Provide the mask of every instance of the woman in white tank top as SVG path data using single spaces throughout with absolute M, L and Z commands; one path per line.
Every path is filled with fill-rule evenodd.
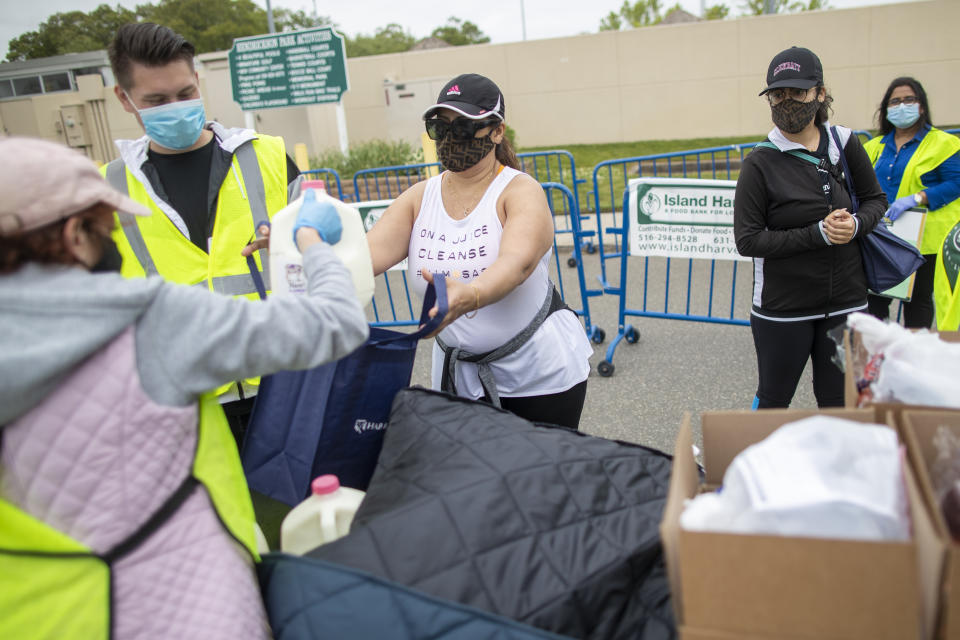
M 548 262 L 553 240 L 553 223 L 545 194 L 537 181 L 519 170 L 518 161 L 505 135 L 503 94 L 491 80 L 476 74 L 463 74 L 446 83 L 435 104 L 423 114 L 428 135 L 437 142 L 438 156 L 446 171 L 408 189 L 397 198 L 367 235 L 376 275 L 407 258 L 414 290 L 421 296 L 436 272 L 446 275 L 449 310 L 439 330 L 433 353 L 432 387 L 448 389 L 469 398 L 484 398 L 530 420 L 577 428 L 584 399 L 592 349 L 576 314 L 560 304 L 548 277 Z M 488 362 L 474 362 L 486 354 Z M 508 354 L 487 355 L 497 350 Z

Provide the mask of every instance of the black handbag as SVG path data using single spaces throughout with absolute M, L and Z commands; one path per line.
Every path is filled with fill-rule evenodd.
M 873 292 L 880 293 L 896 286 L 911 276 L 919 267 L 925 263 L 925 259 L 917 248 L 896 235 L 880 221 L 870 233 L 859 237 L 862 260 L 868 288 Z M 837 146 L 853 209 L 852 213 L 856 215 L 859 205 L 843 147 L 840 142 L 836 127 L 831 127 L 830 131 Z

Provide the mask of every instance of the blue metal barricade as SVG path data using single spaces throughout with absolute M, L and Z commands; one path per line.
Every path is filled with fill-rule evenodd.
M 349 194 L 345 194 L 342 188 L 340 175 L 335 169 L 329 168 L 320 168 L 318 169 L 312 169 L 301 172 L 306 179 L 313 180 L 319 179 L 324 180 L 326 190 L 328 194 L 344 202 L 349 202 Z
M 554 223 L 553 262 L 553 271 L 552 278 L 566 304 L 582 318 L 587 336 L 596 344 L 602 343 L 605 338 L 605 331 L 592 322 L 589 307 L 589 298 L 602 295 L 602 290 L 587 290 L 582 258 L 582 248 L 586 240 L 593 237 L 594 231 L 583 231 L 574 193 L 567 185 L 555 182 L 544 182 L 542 186 L 548 199 Z M 566 264 L 576 266 L 577 285 L 580 301 L 579 309 L 569 292 L 571 287 L 565 283 L 564 270 L 561 266 L 560 247 L 565 245 L 564 239 L 568 239 L 572 250 L 572 255 Z
M 622 234 L 623 211 L 619 208 L 622 196 L 630 178 L 646 176 L 723 179 L 736 179 L 743 159 L 757 143 L 742 144 L 610 160 L 597 164 L 593 171 L 593 194 L 597 239 L 600 256 L 600 281 L 604 288 L 611 286 L 608 278 L 607 261 L 622 258 L 620 239 Z M 604 238 L 606 233 L 613 251 Z
M 749 325 L 749 300 L 737 298 L 737 281 L 747 279 L 748 285 L 739 289 L 749 291 L 749 263 L 712 259 L 642 257 L 642 305 L 638 310 L 626 307 L 629 247 L 628 181 L 637 177 L 702 178 L 732 180 L 737 177 L 743 159 L 756 143 L 743 144 L 606 161 L 595 166 L 593 187 L 601 262 L 600 278 L 604 293 L 618 296 L 618 331 L 597 369 L 601 376 L 610 376 L 614 373 L 613 354 L 622 339 L 634 344 L 639 338 L 639 331 L 625 320 L 629 317 L 648 317 L 740 325 Z M 608 277 L 614 275 L 612 269 L 608 272 L 606 262 L 619 258 L 619 282 L 614 286 Z M 605 232 L 613 245 L 613 252 L 602 239 Z
M 408 188 L 419 182 L 439 173 L 442 169 L 440 163 L 422 163 L 414 164 L 372 168 L 358 171 L 354 176 L 353 181 L 355 201 L 380 200 L 392 199 L 397 197 Z

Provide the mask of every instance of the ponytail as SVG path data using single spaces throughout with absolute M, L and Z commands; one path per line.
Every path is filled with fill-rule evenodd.
M 496 159 L 503 165 L 520 171 L 521 167 L 513 148 L 508 138 L 504 135 L 500 143 L 496 144 L 495 155 Z

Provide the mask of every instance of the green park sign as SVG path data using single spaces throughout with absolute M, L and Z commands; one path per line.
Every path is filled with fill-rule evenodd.
M 348 87 L 344 38 L 329 27 L 311 29 L 235 39 L 228 56 L 232 82 L 233 99 L 245 110 L 327 103 L 338 103 Z

